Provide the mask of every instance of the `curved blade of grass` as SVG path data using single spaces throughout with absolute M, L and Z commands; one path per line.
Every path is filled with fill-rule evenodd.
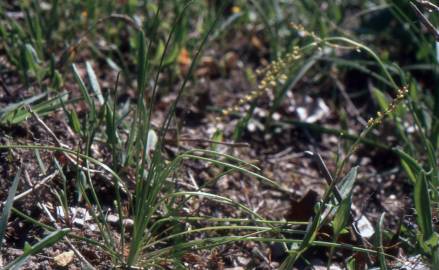
M 181 196 L 192 196 L 205 197 L 210 199 L 214 201 L 218 201 L 218 202 L 236 206 L 240 209 L 253 216 L 259 219 L 263 219 L 261 216 L 242 204 L 239 203 L 234 201 L 229 198 L 228 198 L 214 194 L 209 193 L 205 192 L 195 192 L 184 191 L 180 192 L 176 192 L 168 195 L 168 197 Z
M 35 101 L 33 98 L 28 99 L 28 100 L 14 104 L 11 107 L 9 106 L 2 111 L 0 111 L 0 122 L 5 123 L 14 124 L 18 124 L 24 121 L 31 116 L 30 112 L 22 105 L 28 104 L 30 100 Z M 47 101 L 43 101 L 32 106 L 32 110 L 37 113 L 41 116 L 45 115 L 61 107 L 67 102 L 68 97 L 68 93 L 64 92 Z M 46 95 L 45 93 L 42 97 Z M 37 97 L 40 99 L 40 96 Z
M 224 157 L 228 159 L 228 160 L 235 161 L 251 168 L 253 168 L 259 171 L 261 171 L 261 168 L 251 163 L 228 154 L 219 152 L 214 150 L 207 149 L 203 149 L 195 148 L 197 149 L 192 149 L 185 152 L 182 154 L 194 154 L 197 152 L 204 153 L 202 154 L 207 154 L 213 157 Z
M 238 166 L 228 163 L 216 160 L 209 158 L 193 155 L 190 155 L 184 154 L 179 157 L 181 158 L 185 158 L 196 159 L 214 163 L 215 164 L 230 168 L 232 168 L 261 180 L 270 186 L 287 193 L 290 193 L 290 191 L 286 189 L 279 184 L 272 180 L 266 177 L 259 174 Z
M 204 249 L 203 244 L 213 244 L 217 246 L 221 245 L 225 243 L 242 241 L 270 243 L 278 243 L 297 244 L 301 244 L 302 240 L 298 239 L 284 239 L 280 238 L 260 237 L 256 237 L 249 235 L 245 235 L 241 236 L 229 235 L 231 236 L 215 237 L 207 238 L 198 240 L 194 240 L 188 241 L 178 246 L 179 249 L 187 249 L 191 248 L 191 250 Z M 350 251 L 376 255 L 380 254 L 380 252 L 375 250 L 364 248 L 354 246 L 349 244 L 328 242 L 322 241 L 313 241 L 309 246 L 330 248 L 332 247 L 340 249 L 345 249 Z M 149 257 L 154 257 L 165 256 L 175 250 L 175 247 L 168 247 L 161 249 L 148 253 Z M 388 254 L 383 253 L 383 255 L 394 260 L 399 260 L 398 258 Z
M 187 216 L 171 216 L 173 217 L 168 217 L 157 220 L 155 224 L 164 223 L 173 221 L 188 222 L 198 222 L 202 221 L 209 222 L 214 222 L 237 223 L 256 223 L 267 224 L 287 226 L 300 225 L 307 225 L 309 222 L 297 221 L 292 221 L 270 220 L 253 219 L 239 218 L 225 218 L 209 217 Z
M 419 163 L 418 161 L 408 154 L 403 150 L 399 148 L 393 148 L 394 152 L 399 156 L 403 168 L 407 174 L 413 185 L 414 184 L 415 184 L 417 180 L 416 179 L 416 175 L 418 175 L 422 172 L 424 171 L 422 167 Z
M 394 86 L 384 77 L 368 68 L 366 64 L 370 63 L 368 62 L 370 61 L 352 61 L 336 57 L 332 57 L 326 56 L 328 57 L 321 57 L 320 60 L 329 62 L 334 63 L 339 66 L 345 66 L 347 67 L 356 69 L 374 78 L 380 82 L 390 87 Z M 367 63 L 362 63 L 365 62 Z
M 399 89 L 398 85 L 396 84 L 393 78 L 390 74 L 388 70 L 382 61 L 374 51 L 368 47 L 360 43 L 345 37 L 329 37 L 322 40 L 325 42 L 330 42 L 335 41 L 347 43 L 361 49 L 365 51 L 374 58 L 374 59 L 379 65 L 385 75 L 395 90 Z
M 301 121 L 293 120 L 285 120 L 277 123 L 281 125 L 296 126 L 306 128 L 316 132 L 331 134 L 338 136 L 341 138 L 353 141 L 359 140 L 363 144 L 387 150 L 391 150 L 391 148 L 387 145 L 375 140 L 364 137 L 360 137 L 359 135 L 353 134 L 346 130 L 339 129 L 326 127 L 322 125 L 318 124 L 309 123 Z
M 115 172 L 107 165 L 98 160 L 73 150 L 61 147 L 58 147 L 46 145 L 1 145 L 0 143 L 0 149 L 12 149 L 16 148 L 23 149 L 38 149 L 50 151 L 59 151 L 65 153 L 67 153 L 78 156 L 80 158 L 87 160 L 100 167 L 113 176 L 115 180 L 115 184 L 117 185 L 121 185 L 126 190 L 128 190 L 124 184 L 124 183 L 117 173 Z
M 47 236 L 34 245 L 29 249 L 24 251 L 23 255 L 22 255 L 13 261 L 3 268 L 5 270 L 17 270 L 21 269 L 21 267 L 26 261 L 30 256 L 38 253 L 45 248 L 48 247 L 52 246 L 63 238 L 71 230 L 67 229 L 63 229 L 52 232 Z
M 67 236 L 86 243 L 88 243 L 94 246 L 100 247 L 102 250 L 111 256 L 115 258 L 116 258 L 120 257 L 115 253 L 113 249 L 106 245 L 92 239 L 80 236 L 77 235 L 70 232 L 69 232 Z M 42 228 L 43 229 L 47 231 L 52 232 L 57 230 L 56 228 L 49 225 L 47 225 L 27 215 L 15 208 L 12 208 L 12 211 L 19 216 L 28 222 Z
M 1 109 L 0 110 L 0 118 L 1 120 L 4 116 L 6 114 L 17 109 L 18 108 L 24 105 L 30 105 L 39 100 L 47 96 L 47 93 L 45 92 L 25 99 L 19 102 L 10 104 L 7 106 Z
M 275 230 L 279 232 L 290 233 L 304 234 L 304 231 L 297 230 L 293 230 L 278 228 L 265 227 L 259 226 L 237 225 L 222 225 L 220 226 L 212 226 L 204 227 L 197 229 L 193 229 L 170 235 L 152 242 L 144 246 L 144 249 L 151 247 L 160 243 L 174 239 L 179 237 L 193 234 L 197 233 L 213 231 L 215 232 L 223 230 L 229 231 L 232 230 L 238 230 L 242 231 L 245 230 L 249 230 L 258 232 L 269 232 Z

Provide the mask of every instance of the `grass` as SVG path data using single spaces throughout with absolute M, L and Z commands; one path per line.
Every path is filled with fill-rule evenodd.
M 428 22 L 437 26 L 437 13 L 424 18 L 422 9 L 435 7 L 396 1 L 351 1 L 339 4 L 329 0 L 325 5 L 310 1 L 223 1 L 219 4 L 207 1 L 35 1 L 8 1 L 0 3 L 0 61 L 0 72 L 4 93 L 0 110 L 1 152 L 7 167 L 18 171 L 12 179 L 1 178 L 2 187 L 6 183 L 9 191 L 2 193 L 2 214 L 0 218 L 0 248 L 6 251 L 13 247 L 21 248 L 22 254 L 2 263 L 3 269 L 19 269 L 53 247 L 74 251 L 76 264 L 88 269 L 98 269 L 103 264 L 128 269 L 197 268 L 188 263 L 187 255 L 195 256 L 207 250 L 234 247 L 241 252 L 248 241 L 266 248 L 278 243 L 285 257 L 275 265 L 269 262 L 267 267 L 286 269 L 314 264 L 316 259 L 325 258 L 328 269 L 335 264 L 348 268 L 375 267 L 386 269 L 406 263 L 416 256 L 435 270 L 439 264 L 438 234 L 435 230 L 435 205 L 439 203 L 437 157 L 439 134 L 439 96 L 435 90 L 437 63 L 435 33 L 424 31 L 422 25 Z M 296 193 L 278 179 L 273 179 L 235 148 L 243 141 L 258 150 L 248 130 L 249 123 L 257 118 L 257 110 L 265 106 L 268 116 L 262 120 L 264 138 L 276 129 L 297 129 L 304 133 L 331 134 L 337 138 L 338 149 L 329 149 L 324 160 L 316 143 L 305 145 L 319 169 L 319 177 L 326 185 L 308 220 L 273 220 L 261 214 L 251 202 L 237 201 L 210 187 L 229 177 L 250 178 L 253 184 L 292 200 Z M 229 80 L 227 59 L 220 64 L 209 64 L 205 57 L 209 51 L 232 45 L 235 35 L 253 35 L 244 46 L 255 47 L 257 64 L 248 64 L 242 81 L 257 82 L 244 93 L 235 93 L 236 101 L 217 105 L 202 124 L 202 130 L 215 129 L 208 147 L 185 147 L 178 133 L 185 128 L 179 108 L 198 86 L 200 65 L 217 66 L 221 79 Z M 394 154 L 395 164 L 412 200 L 416 215 L 414 229 L 401 220 L 391 226 L 386 221 L 392 214 L 383 209 L 375 222 L 375 232 L 372 238 L 364 237 L 357 225 L 356 200 L 355 186 L 365 186 L 359 170 L 365 169 L 356 158 L 365 154 L 376 160 L 383 159 L 376 150 Z M 304 87 L 312 89 L 314 97 L 321 97 L 331 103 L 334 119 L 315 123 L 295 119 L 284 110 L 292 92 Z M 14 243 L 10 227 L 18 220 L 43 232 L 27 237 L 24 244 Z M 190 172 L 190 165 L 201 163 L 211 182 L 199 184 L 195 179 L 188 189 L 179 184 Z M 95 228 L 79 230 L 72 212 L 80 207 L 86 209 Z M 343 98 L 365 108 L 357 118 L 349 114 L 339 92 L 345 87 L 350 93 Z M 28 190 L 40 215 L 17 203 L 16 194 Z M 39 140 L 33 135 L 23 140 L 14 137 L 14 131 L 21 128 L 45 136 L 46 140 Z M 33 184 L 32 177 L 54 173 L 57 180 L 43 186 Z M 106 258 L 99 262 L 84 253 L 85 246 Z M 197 204 L 210 209 L 211 216 L 190 208 Z M 350 73 L 365 81 L 358 86 L 351 82 Z M 227 210 L 223 214 L 211 210 L 209 205 L 218 205 Z M 403 256 L 395 256 L 389 243 L 402 249 Z M 35 194 L 40 187 L 51 196 L 38 198 Z M 364 91 L 363 100 L 349 100 L 355 93 Z M 237 66 L 256 61 L 250 55 Z M 57 121 L 65 124 L 66 128 L 55 130 Z M 314 255 L 319 248 L 325 250 L 325 256 Z M 279 112 L 286 114 L 279 120 L 273 116 Z M 394 137 L 392 145 L 385 141 L 388 136 Z M 350 26 L 349 20 L 356 20 L 357 26 Z M 124 98 L 130 90 L 136 94 Z M 109 216 L 116 216 L 115 222 L 110 222 Z M 342 259 L 340 254 L 348 254 L 347 259 Z M 53 206 L 59 205 L 61 215 Z

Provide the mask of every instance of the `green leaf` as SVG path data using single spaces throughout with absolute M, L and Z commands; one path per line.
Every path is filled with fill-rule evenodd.
M 48 235 L 37 243 L 31 247 L 25 247 L 23 255 L 17 258 L 6 266 L 3 270 L 17 270 L 21 269 L 21 267 L 26 261 L 30 256 L 38 253 L 45 248 L 53 245 L 64 237 L 70 230 L 68 229 L 63 229 L 52 232 Z
M 70 124 L 74 131 L 78 134 L 81 132 L 81 126 L 79 118 L 75 110 L 71 110 L 68 114 Z
M 219 129 L 217 129 L 212 136 L 212 141 L 219 142 L 221 142 L 223 139 L 223 130 Z M 211 146 L 211 150 L 213 151 L 217 151 L 218 148 L 218 144 L 217 143 L 213 143 Z
M 29 67 L 33 74 L 37 79 L 40 84 L 47 70 L 43 68 L 41 64 L 41 60 L 39 59 L 38 54 L 32 45 L 26 43 L 25 48 L 25 58 Z
M 416 175 L 420 173 L 423 170 L 422 167 L 418 161 L 414 158 L 399 148 L 393 148 L 394 152 L 400 157 L 401 161 L 402 162 L 403 162 L 411 169 L 412 173 Z
M 425 140 L 425 145 L 427 149 L 428 158 L 428 162 L 431 169 L 432 169 L 432 173 L 428 176 L 431 177 L 432 183 L 436 186 L 438 186 L 439 184 L 438 173 L 437 165 L 436 150 L 431 141 L 429 140 Z
M 2 214 L 0 220 L 0 249 L 2 246 L 3 238 L 7 227 L 7 223 L 9 218 L 13 203 L 16 192 L 21 174 L 21 167 L 14 178 L 12 185 L 9 190 L 7 199 L 2 211 Z
M 404 170 L 408 176 L 410 180 L 413 183 L 411 184 L 415 184 L 416 182 L 416 178 L 415 174 L 411 168 L 406 161 L 402 160 L 401 159 L 401 164 Z
M 343 200 L 349 197 L 350 197 L 351 192 L 355 182 L 357 176 L 358 166 L 354 167 L 348 172 L 348 173 L 341 181 L 339 184 L 339 189 Z
M 11 119 L 15 113 L 15 111 L 19 110 L 24 105 L 30 105 L 39 100 L 47 96 L 47 93 L 41 93 L 43 94 L 36 95 L 28 98 L 16 103 L 12 103 L 4 108 L 0 109 L 0 123 L 4 123 L 12 121 L 11 120 Z
M 119 65 L 110 58 L 107 57 L 106 60 L 107 63 L 114 71 L 119 72 L 122 70 L 120 66 L 119 68 Z
M 342 230 L 348 223 L 350 216 L 350 211 L 352 202 L 351 201 L 351 196 L 348 196 L 341 202 L 339 207 L 338 208 L 333 221 L 333 231 L 335 236 L 339 235 Z
M 73 73 L 75 81 L 78 83 L 79 87 L 83 97 L 91 111 L 92 115 L 92 119 L 94 119 L 94 117 L 96 114 L 95 107 L 93 102 L 83 81 L 75 64 L 72 64 Z
M 377 88 L 373 88 L 372 91 L 372 95 L 375 100 L 378 104 L 379 106 L 381 111 L 383 111 L 387 110 L 388 106 L 389 106 L 388 97 L 382 92 L 378 89 Z
M 116 112 L 113 112 L 108 103 L 106 105 L 105 117 L 106 123 L 106 132 L 109 144 L 112 145 L 116 144 L 117 142 L 117 130 L 115 124 L 113 120 L 114 115 L 112 115 Z
M 61 107 L 63 102 L 67 101 L 68 97 L 67 93 L 62 93 L 49 100 L 33 105 L 32 110 L 40 116 L 46 115 L 52 112 Z M 0 117 L 0 122 L 11 124 L 18 124 L 22 122 L 27 120 L 31 115 L 27 109 L 23 107 L 18 107 L 11 111 L 9 111 Z
M 426 176 L 424 173 L 421 173 L 418 178 L 415 185 L 414 195 L 414 199 L 415 207 L 417 215 L 416 217 L 417 221 L 421 234 L 421 240 L 424 242 L 420 244 L 423 244 L 431 238 L 433 234 L 432 219 L 430 199 L 427 183 Z
M 23 248 L 23 252 L 26 253 L 31 251 L 32 247 L 29 243 L 30 242 L 25 241 L 24 247 Z
M 147 62 L 146 51 L 145 37 L 143 33 L 139 31 L 138 36 L 138 43 L 139 49 L 138 47 L 137 66 L 138 77 L 137 80 L 138 94 L 143 97 L 143 92 L 145 87 L 146 79 Z
M 383 242 L 382 235 L 382 230 L 384 221 L 385 213 L 382 213 L 379 222 L 377 226 L 377 234 L 376 232 L 377 240 L 377 247 L 379 251 L 379 256 L 380 269 L 383 270 L 387 270 L 387 267 L 384 254 Z
M 437 232 L 433 233 L 432 237 L 429 238 L 426 242 L 427 245 L 431 247 L 435 247 L 438 246 L 439 242 L 439 237 L 437 233 L 435 233 Z
M 98 99 L 99 103 L 102 105 L 104 104 L 104 100 L 98 80 L 96 75 L 91 64 L 87 61 L 86 64 L 86 68 L 89 81 L 91 87 L 95 94 Z
M 349 258 L 348 257 L 347 265 L 346 265 L 348 270 L 353 270 L 357 269 L 356 266 L 356 260 L 354 256 L 353 256 Z

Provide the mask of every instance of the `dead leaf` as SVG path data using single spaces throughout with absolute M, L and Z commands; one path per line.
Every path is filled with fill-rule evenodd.
M 261 51 L 263 51 L 264 47 L 263 42 L 255 35 L 254 34 L 251 38 L 251 44 L 257 49 Z
M 288 220 L 301 221 L 308 221 L 310 217 L 314 216 L 314 207 L 318 200 L 319 196 L 317 192 L 313 190 L 309 190 L 303 198 L 299 201 L 292 201 L 291 204 L 291 208 L 290 212 L 287 217 Z
M 74 252 L 72 251 L 66 251 L 68 252 L 64 252 L 54 257 L 54 260 L 57 266 L 64 267 L 71 263 L 74 257 Z
M 182 74 L 187 74 L 190 65 L 192 61 L 190 57 L 190 55 L 187 49 L 185 48 L 183 48 L 180 52 L 178 59 L 178 63 L 180 67 Z

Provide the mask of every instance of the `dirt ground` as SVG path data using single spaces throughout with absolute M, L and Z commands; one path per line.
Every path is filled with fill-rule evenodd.
M 204 191 L 224 196 L 246 205 L 267 219 L 282 220 L 307 221 L 313 213 L 313 207 L 327 186 L 315 163 L 304 152 L 309 150 L 320 153 L 331 172 L 335 171 L 337 150 L 346 146 L 346 141 L 334 134 L 317 132 L 309 127 L 292 124 L 288 121 L 303 121 L 315 116 L 315 123 L 328 127 L 340 128 L 339 108 L 349 103 L 361 114 L 371 110 L 371 100 L 353 97 L 350 101 L 339 91 L 333 99 L 330 89 L 336 82 L 328 80 L 320 86 L 306 79 L 289 91 L 278 110 L 270 116 L 278 124 L 271 124 L 269 110 L 273 97 L 267 94 L 258 100 L 253 118 L 239 141 L 247 145 L 219 145 L 220 149 L 241 159 L 254 162 L 268 178 L 275 180 L 291 193 L 286 194 L 239 173 L 224 176 L 216 181 L 211 180 L 220 171 L 206 163 L 191 161 L 185 162 L 175 180 L 176 187 L 184 190 L 195 190 L 202 185 Z M 244 79 L 247 68 L 254 70 L 268 61 L 266 44 L 256 46 L 254 41 L 258 33 L 250 32 L 235 32 L 230 38 L 231 42 L 226 46 L 215 44 L 204 53 L 196 72 L 197 79 L 189 83 L 186 93 L 176 112 L 176 119 L 168 136 L 168 144 L 165 149 L 170 159 L 183 149 L 211 147 L 207 140 L 219 125 L 225 132 L 224 141 L 229 141 L 240 116 L 230 116 L 216 121 L 220 110 L 234 105 L 256 86 Z M 355 218 L 359 220 L 363 216 L 373 224 L 377 223 L 381 213 L 386 212 L 385 228 L 393 229 L 400 222 L 410 223 L 412 216 L 412 203 L 407 179 L 401 171 L 398 158 L 388 151 L 362 144 L 345 168 L 360 164 L 358 176 L 353 192 L 353 203 L 355 210 Z M 209 250 L 189 252 L 183 255 L 183 260 L 190 269 L 276 269 L 286 255 L 278 245 L 263 244 L 251 242 L 237 242 Z M 59 153 L 43 151 L 38 152 L 45 167 L 44 174 L 34 151 L 14 149 L 10 151 L 0 150 L 0 200 L 4 201 L 12 181 L 19 167 L 24 168 L 24 176 L 20 183 L 17 195 L 30 189 L 55 171 L 52 160 L 53 156 L 60 157 Z M 51 180 L 14 203 L 15 207 L 42 223 L 54 224 L 43 208 L 45 207 L 53 214 L 59 226 L 67 226 L 55 212 L 58 204 L 54 191 L 62 186 L 62 179 L 57 174 Z M 25 243 L 33 243 L 43 236 L 44 230 L 25 221 L 16 214 L 11 214 L 1 257 L 4 264 L 22 253 Z M 35 118 L 31 117 L 20 125 L 0 125 L 0 144 L 57 144 L 44 128 Z M 0 93 L 0 108 L 39 93 L 36 86 L 25 86 L 20 83 L 15 70 L 10 67 L 0 48 L 0 65 L 2 86 Z M 203 199 L 193 199 L 186 202 L 180 210 L 187 214 L 216 217 L 243 217 L 243 213 L 235 208 Z M 81 269 L 80 260 L 76 258 L 66 267 L 57 266 L 53 259 L 57 255 L 71 249 L 66 243 L 61 242 L 30 259 L 22 269 Z M 72 132 L 62 109 L 43 117 L 45 123 L 64 144 L 75 150 L 85 142 Z M 88 261 L 100 269 L 111 269 L 110 258 L 94 247 L 71 240 Z M 180 85 L 177 80 L 174 86 L 161 93 L 155 108 L 153 123 L 159 124 L 175 97 L 175 89 Z M 104 205 L 111 207 L 113 190 L 106 178 L 94 175 L 93 184 Z M 104 92 L 111 91 L 117 74 L 100 62 L 93 62 Z M 305 256 L 314 265 L 326 265 L 328 249 L 311 248 Z M 93 147 L 93 156 L 104 162 L 111 162 L 110 150 L 103 144 L 96 143 Z M 99 241 L 97 232 L 86 229 L 94 224 L 71 224 L 72 231 Z M 380 135 L 384 143 L 391 145 L 395 143 L 391 133 L 391 124 L 384 123 L 380 128 Z M 137 99 L 134 88 L 128 86 L 123 88 L 119 96 L 120 103 L 128 99 L 134 103 Z M 358 117 L 349 117 L 346 124 L 352 134 L 357 134 L 365 127 L 358 121 Z M 81 95 L 75 83 L 67 79 L 64 86 L 72 97 Z M 74 168 L 66 161 L 62 166 L 68 174 L 68 186 L 73 189 Z M 83 73 L 85 68 L 84 61 L 89 53 L 85 51 L 74 59 Z M 402 249 L 387 242 L 390 254 L 403 255 Z M 347 251 L 337 251 L 335 265 L 353 252 Z M 80 116 L 85 109 L 83 103 L 73 105 Z M 124 179 L 132 186 L 131 172 L 127 171 Z M 354 237 L 348 236 L 343 241 L 355 244 Z M 296 269 L 304 269 L 306 262 L 299 262 Z M 329 239 L 323 231 L 318 239 Z M 69 195 L 72 203 L 77 194 L 73 192 Z M 348 76 L 353 80 L 360 75 L 353 73 Z M 70 207 L 85 207 L 79 203 Z

